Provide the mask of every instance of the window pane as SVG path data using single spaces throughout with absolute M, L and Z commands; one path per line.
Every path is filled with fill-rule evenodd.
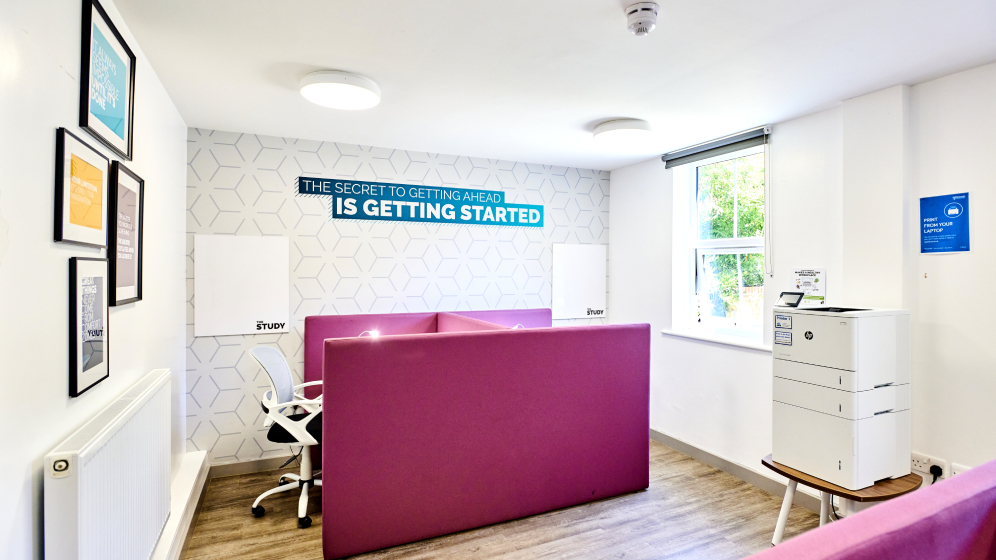
M 738 237 L 760 237 L 764 235 L 764 153 L 753 155 L 737 159 L 736 171 L 737 177 Z
M 748 253 L 739 255 L 740 260 L 742 277 L 740 299 L 737 311 L 738 322 L 760 324 L 762 320 L 763 307 L 764 261 L 763 253 Z
M 699 292 L 699 307 L 701 319 L 705 321 L 715 318 L 733 318 L 739 299 L 737 263 L 737 254 L 701 254 L 703 275 L 701 288 Z
M 728 160 L 721 162 L 697 167 L 697 209 L 699 229 L 699 239 L 712 239 L 733 238 L 734 234 L 735 160 Z
M 720 254 L 700 253 L 701 265 L 700 272 L 702 276 L 698 294 L 700 321 L 705 322 L 721 320 L 741 326 L 755 326 L 761 324 L 763 311 L 764 260 L 762 252 L 737 254 Z

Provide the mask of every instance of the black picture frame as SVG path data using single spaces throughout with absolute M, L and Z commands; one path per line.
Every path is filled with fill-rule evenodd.
M 69 396 L 76 398 L 109 377 L 108 351 L 109 347 L 108 326 L 109 310 L 107 297 L 109 282 L 107 259 L 99 258 L 71 257 L 69 264 Z M 102 279 L 98 286 L 97 279 Z
M 142 300 L 144 208 L 144 180 L 118 161 L 114 161 L 111 166 L 108 217 L 108 229 L 110 233 L 108 240 L 109 282 L 109 306 L 118 306 Z M 121 206 L 123 197 L 120 189 L 133 190 L 122 184 L 122 177 L 137 184 L 135 213 L 127 213 Z M 118 284 L 119 274 L 123 275 L 127 272 L 121 269 L 129 265 L 129 261 L 134 262 L 133 269 L 135 277 L 134 294 L 119 294 Z
M 58 128 L 56 138 L 54 230 L 54 241 L 96 248 L 103 248 L 107 246 L 108 228 L 107 206 L 109 171 L 109 161 L 106 156 L 64 128 Z M 97 234 L 71 222 L 72 203 L 70 198 L 72 182 L 71 159 L 74 155 L 81 158 L 83 162 L 93 166 L 101 175 L 99 201 L 101 205 L 101 229 Z
M 133 142 L 136 57 L 115 26 L 98 0 L 82 0 L 82 30 L 79 113 L 79 126 L 116 154 L 127 161 L 131 161 L 133 157 Z M 102 119 L 91 114 L 91 92 L 98 96 L 96 101 L 104 103 L 105 110 L 108 103 L 115 107 L 119 101 L 125 103 L 122 116 L 124 123 L 113 123 L 114 128 Z M 114 66 L 116 71 L 118 64 L 127 65 L 127 72 L 123 84 L 128 91 L 119 92 L 117 80 L 103 78 L 113 73 L 104 71 L 98 72 L 96 77 L 91 70 L 93 64 L 92 57 L 96 53 L 99 68 Z M 101 31 L 96 52 L 94 47 L 94 33 L 95 23 L 98 28 L 104 27 L 111 33 L 109 38 Z M 120 126 L 126 137 L 116 139 L 114 130 Z M 117 110 L 106 118 L 108 122 L 117 120 Z M 103 42 L 110 46 L 108 51 L 103 50 Z M 119 47 L 123 53 L 118 53 L 113 47 Z M 120 54 L 124 54 L 127 61 L 121 59 Z M 95 84 L 94 79 L 102 80 Z

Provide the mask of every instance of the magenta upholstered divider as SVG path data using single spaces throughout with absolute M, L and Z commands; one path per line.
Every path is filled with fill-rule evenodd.
M 996 460 L 923 489 L 877 505 L 853 516 L 806 533 L 758 554 L 751 556 L 750 560 L 991 560 L 996 558 Z
M 425 313 L 374 314 L 352 315 L 330 315 L 308 316 L 305 320 L 304 382 L 321 380 L 322 358 L 322 344 L 325 339 L 357 337 L 362 331 L 377 330 L 384 335 L 428 333 L 437 332 L 437 312 Z M 540 327 L 548 327 L 552 325 L 552 309 L 529 309 L 451 312 L 455 314 L 510 327 L 520 324 L 527 328 Z
M 325 340 L 323 464 L 323 544 L 325 558 L 332 559 L 522 517 L 646 488 L 649 483 L 648 401 L 650 325 L 599 326 L 527 329 Z
M 526 328 L 552 327 L 552 309 L 548 308 L 533 309 L 492 310 L 478 311 L 455 311 L 450 313 L 482 320 L 508 327 L 513 327 L 519 324 Z
M 378 330 L 381 335 L 432 333 L 437 331 L 436 312 L 426 313 L 343 315 L 331 315 L 309 316 L 305 318 L 304 348 L 304 382 L 317 381 L 322 379 L 322 361 L 323 343 L 325 339 L 358 337 L 364 331 Z
M 450 332 L 466 332 L 479 331 L 502 330 L 507 330 L 510 328 L 504 326 L 482 320 L 450 313 L 441 312 L 437 314 L 437 332 L 441 333 Z

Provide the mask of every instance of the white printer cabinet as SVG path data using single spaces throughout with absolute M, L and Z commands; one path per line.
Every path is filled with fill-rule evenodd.
M 773 461 L 851 490 L 865 488 L 880 480 L 910 474 L 910 400 L 910 312 L 903 310 L 836 308 L 809 309 L 774 307 L 773 382 Z

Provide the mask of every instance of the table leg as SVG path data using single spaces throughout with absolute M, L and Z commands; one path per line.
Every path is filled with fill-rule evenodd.
M 825 492 L 821 492 L 821 505 L 820 520 L 819 525 L 822 526 L 829 522 L 830 518 L 830 511 L 831 501 L 832 497 L 830 493 Z
M 798 482 L 790 480 L 787 485 L 781 508 L 772 541 L 772 545 L 778 545 L 782 540 L 785 528 L 794 497 Z

